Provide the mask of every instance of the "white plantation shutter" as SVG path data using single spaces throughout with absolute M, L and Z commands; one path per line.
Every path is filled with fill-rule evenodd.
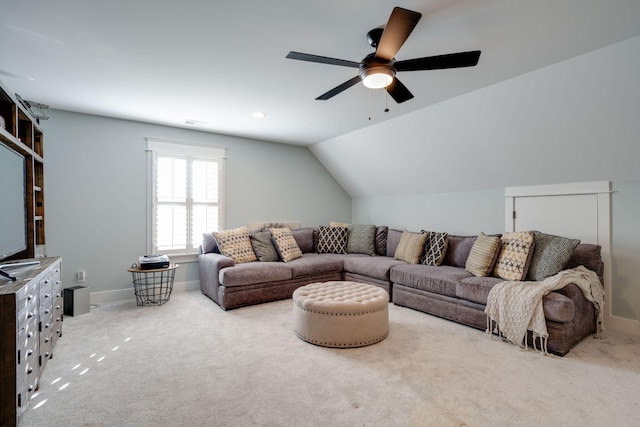
M 220 230 L 223 226 L 224 149 L 189 144 L 147 139 L 150 156 L 150 177 L 149 194 L 150 218 L 148 251 L 153 253 L 174 254 L 196 254 L 202 241 L 202 234 Z

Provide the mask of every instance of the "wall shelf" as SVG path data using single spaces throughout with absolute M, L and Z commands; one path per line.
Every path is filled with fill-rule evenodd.
M 16 259 L 40 257 L 46 257 L 45 234 L 44 191 L 44 134 L 37 121 L 18 101 L 16 97 L 0 82 L 0 115 L 4 124 L 4 128 L 0 127 L 0 140 L 11 148 L 23 155 L 26 163 L 25 174 L 25 181 L 27 185 L 26 197 L 27 225 L 27 249 L 9 258 Z

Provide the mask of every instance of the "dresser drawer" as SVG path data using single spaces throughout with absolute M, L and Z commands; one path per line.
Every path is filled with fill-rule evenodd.
M 38 305 L 38 283 L 35 281 L 31 281 L 16 293 L 16 302 L 17 304 L 16 311 L 20 312 L 25 309 L 32 309 L 30 308 Z
M 27 359 L 34 354 L 37 354 L 38 343 L 39 339 L 37 318 L 33 317 L 24 326 L 21 333 L 18 334 L 18 339 L 16 351 L 17 353 L 17 364 L 20 368 L 19 371 L 24 367 Z
M 40 314 L 41 316 L 45 314 L 50 314 L 53 303 L 55 297 L 53 289 L 53 284 L 50 279 L 45 279 L 40 284 L 40 297 L 39 295 Z

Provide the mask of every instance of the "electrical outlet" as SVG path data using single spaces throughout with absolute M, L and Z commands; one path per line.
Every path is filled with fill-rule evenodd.
M 86 275 L 84 270 L 81 270 L 77 272 L 76 280 L 78 283 L 82 283 L 86 282 Z

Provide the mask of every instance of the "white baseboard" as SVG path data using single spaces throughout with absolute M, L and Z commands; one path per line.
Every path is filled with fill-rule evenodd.
M 605 328 L 608 330 L 613 330 L 629 334 L 636 336 L 640 336 L 640 321 L 624 318 L 614 316 L 610 316 L 605 319 Z M 606 336 L 606 330 L 604 335 Z
M 99 304 L 108 302 L 132 300 L 135 299 L 134 287 L 129 288 L 109 291 L 93 292 L 90 293 L 90 304 Z M 173 289 L 172 293 L 191 291 L 200 289 L 200 281 L 191 281 L 187 282 L 174 283 Z

